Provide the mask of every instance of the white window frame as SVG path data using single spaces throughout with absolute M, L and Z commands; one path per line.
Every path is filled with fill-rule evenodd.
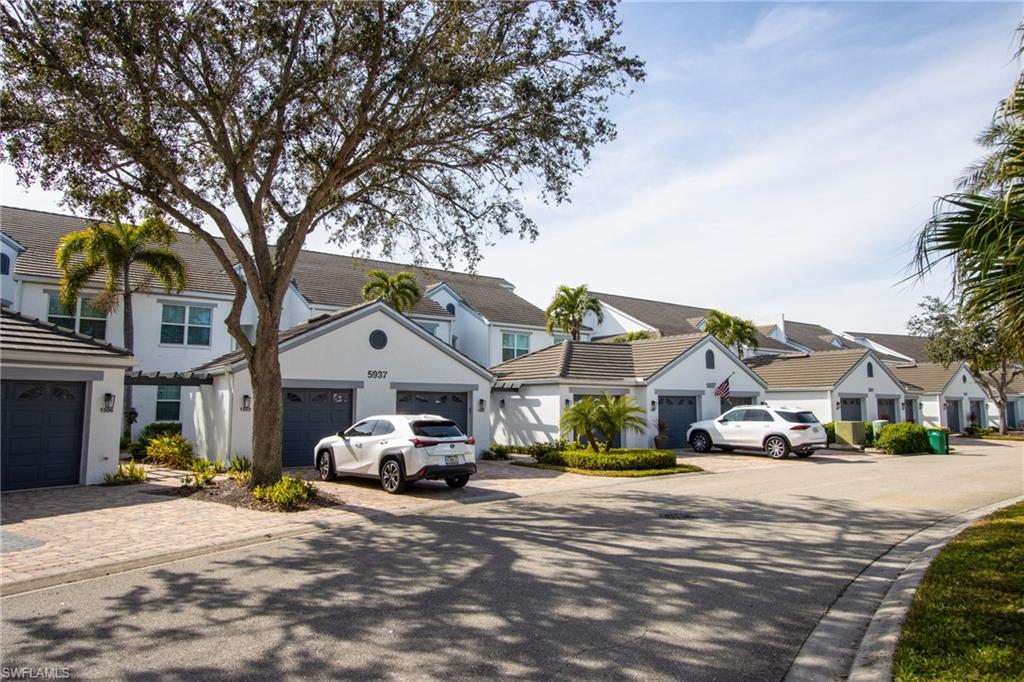
M 417 325 L 425 331 L 432 335 L 436 337 L 437 335 L 437 331 L 439 327 L 439 323 L 423 322 L 416 322 Z
M 513 360 L 523 356 L 530 352 L 530 333 L 507 330 L 501 332 L 501 348 L 502 362 Z M 525 338 L 525 348 L 520 348 L 518 341 Z M 506 337 L 512 337 L 512 345 L 506 345 Z M 512 351 L 512 357 L 506 358 L 506 350 Z
M 161 307 L 159 346 L 210 348 L 212 344 L 213 318 L 213 305 L 200 304 L 185 302 L 178 303 L 174 302 L 162 302 Z M 185 308 L 183 323 L 167 322 L 163 320 L 164 310 L 168 307 Z M 208 342 L 204 344 L 194 343 L 189 343 L 189 328 L 209 328 Z M 182 342 L 164 341 L 163 336 L 163 326 L 173 326 L 182 328 Z M 202 309 L 210 312 L 210 325 L 194 324 L 190 321 L 192 309 Z
M 181 411 L 181 386 L 169 385 L 157 385 L 155 420 L 163 422 L 168 421 L 180 422 Z M 159 411 L 161 403 L 166 404 L 172 404 L 176 405 L 176 417 L 172 419 L 160 416 Z M 177 389 L 177 396 L 173 398 L 161 397 L 161 389 Z
M 55 324 L 59 327 L 97 339 L 105 341 L 107 336 L 108 315 L 104 312 L 102 317 L 85 316 L 82 311 L 83 305 L 90 303 L 84 296 L 79 296 L 70 314 L 54 315 L 51 311 L 51 307 L 54 302 L 63 309 L 59 299 L 59 294 L 55 292 L 47 292 L 48 296 L 47 307 L 47 321 L 51 324 Z M 104 332 L 102 336 L 94 336 L 81 330 L 81 324 L 83 320 L 90 321 L 102 321 L 104 325 Z M 74 325 L 70 328 L 54 321 L 50 318 L 70 319 Z

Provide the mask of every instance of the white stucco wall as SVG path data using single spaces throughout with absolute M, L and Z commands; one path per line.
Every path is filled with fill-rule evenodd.
M 529 352 L 535 352 L 553 345 L 554 341 L 553 335 L 541 328 L 536 328 L 512 325 L 492 324 L 489 328 L 488 352 L 489 356 L 487 366 L 490 367 L 503 362 L 502 351 L 502 333 L 526 334 L 529 338 Z
M 448 342 L 451 343 L 452 334 L 456 337 L 455 348 L 480 364 L 490 367 L 489 342 L 489 330 L 487 322 L 480 317 L 476 312 L 468 308 L 456 297 L 443 287 L 437 287 L 426 295 L 444 309 L 451 303 L 455 309 L 455 316 L 450 325 Z
M 280 357 L 282 377 L 285 381 L 324 380 L 363 382 L 363 387 L 354 389 L 353 419 L 357 420 L 377 414 L 394 414 L 398 388 L 392 388 L 392 383 L 425 385 L 421 390 L 443 390 L 462 391 L 465 385 L 473 385 L 470 397 L 470 434 L 476 438 L 478 452 L 490 444 L 490 380 L 425 340 L 426 331 L 412 329 L 382 311 L 376 311 L 304 343 L 282 351 Z M 202 445 L 201 456 L 215 459 L 233 455 L 252 457 L 252 412 L 242 412 L 239 408 L 242 395 L 251 394 L 251 378 L 244 368 L 230 377 L 219 376 L 212 387 L 204 387 L 196 398 L 203 417 L 195 420 L 197 428 L 197 443 Z M 388 335 L 388 345 L 382 350 L 373 349 L 368 342 L 369 334 L 378 328 Z M 368 371 L 387 373 L 385 378 L 369 378 Z M 479 410 L 479 399 L 485 400 L 483 411 Z
M 834 402 L 831 398 L 831 394 L 828 390 L 780 391 L 769 390 L 766 394 L 765 401 L 770 407 L 777 408 L 788 407 L 788 408 L 811 411 L 822 424 L 833 421 L 837 418 L 838 412 L 834 406 Z
M 509 445 L 528 445 L 535 442 L 553 442 L 560 438 L 560 420 L 563 401 L 558 385 L 548 385 L 539 386 L 523 385 L 517 393 L 502 391 L 494 391 L 491 396 L 492 438 L 494 442 Z
M 650 330 L 650 327 L 635 319 L 607 305 L 602 303 L 603 319 L 599 324 L 595 315 L 589 312 L 584 319 L 584 325 L 592 329 L 594 338 L 620 335 L 631 331 Z
M 17 285 L 13 275 L 15 268 L 17 258 L 21 250 L 14 242 L 5 235 L 0 234 L 0 252 L 9 259 L 9 271 L 5 274 L 0 274 L 0 299 L 2 299 L 3 304 L 11 307 L 15 307 Z
M 839 419 L 841 411 L 834 406 L 842 397 L 863 397 L 863 413 L 864 421 L 878 420 L 878 398 L 896 399 L 896 421 L 903 421 L 902 401 L 905 395 L 902 385 L 890 376 L 879 359 L 872 355 L 866 355 L 835 388 L 832 405 L 834 418 Z M 873 377 L 868 377 L 868 368 L 869 362 L 873 368 Z

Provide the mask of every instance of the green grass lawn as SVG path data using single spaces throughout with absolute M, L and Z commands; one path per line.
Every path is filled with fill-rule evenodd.
M 900 682 L 927 680 L 1024 680 L 1024 590 L 1024 503 L 1019 503 L 978 521 L 945 547 L 931 565 L 916 595 L 896 652 L 893 678 Z
M 704 471 L 700 467 L 692 465 L 678 465 L 674 467 L 661 469 L 629 470 L 596 470 L 576 468 L 556 465 L 514 461 L 514 465 L 593 476 L 606 477 L 644 477 L 699 472 Z

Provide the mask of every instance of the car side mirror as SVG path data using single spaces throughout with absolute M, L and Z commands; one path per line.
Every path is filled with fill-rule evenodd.
M 719 422 L 717 423 L 723 424 L 728 422 L 729 420 L 722 418 L 719 419 L 715 421 Z
M 344 439 L 347 439 L 347 437 L 345 434 L 345 432 L 339 432 L 338 431 L 337 436 Z

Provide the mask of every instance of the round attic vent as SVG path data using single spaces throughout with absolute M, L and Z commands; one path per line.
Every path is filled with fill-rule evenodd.
M 385 348 L 388 342 L 387 334 L 383 331 L 378 329 L 373 331 L 369 336 L 369 342 L 372 347 L 379 350 Z

